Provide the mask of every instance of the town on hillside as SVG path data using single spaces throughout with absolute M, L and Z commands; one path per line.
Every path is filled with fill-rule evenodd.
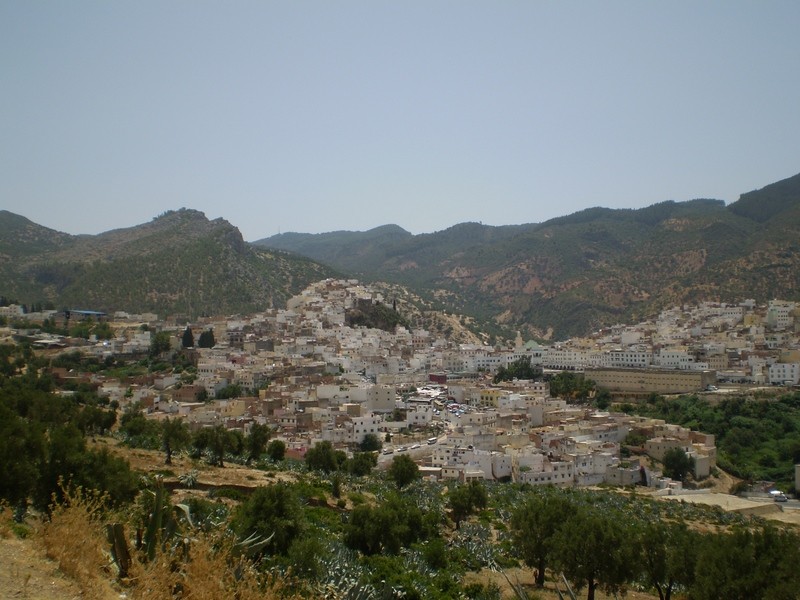
M 78 352 L 104 360 L 135 360 L 152 352 L 156 337 L 165 343 L 162 352 L 181 351 L 194 368 L 191 375 L 151 374 L 118 379 L 54 368 L 53 375 L 59 379 L 80 378 L 123 410 L 139 406 L 150 419 L 181 418 L 194 430 L 220 425 L 247 435 L 254 424 L 270 426 L 272 438 L 284 441 L 288 455 L 299 458 L 321 441 L 350 452 L 371 435 L 383 442 L 379 465 L 404 452 L 413 458 L 427 477 L 448 480 L 509 480 L 533 485 L 584 486 L 603 484 L 648 486 L 665 495 L 681 493 L 682 483 L 664 476 L 658 465 L 669 451 L 680 448 L 692 461 L 695 479 L 705 479 L 716 467 L 715 437 L 656 420 L 599 409 L 598 405 L 552 397 L 544 373 L 581 372 L 607 398 L 623 402 L 659 395 L 701 393 L 713 397 L 754 386 L 797 386 L 800 381 L 800 304 L 775 300 L 762 307 L 751 299 L 736 304 L 710 303 L 670 308 L 651 321 L 602 329 L 589 336 L 547 346 L 518 338 L 508 347 L 455 343 L 424 330 L 397 326 L 391 331 L 347 324 L 348 310 L 387 302 L 380 292 L 355 280 L 324 279 L 289 300 L 286 309 L 273 309 L 249 316 L 202 318 L 191 322 L 183 316 L 160 320 L 153 314 L 102 313 L 88 310 L 26 312 L 20 305 L 0 306 L 6 336 L 27 337 L 34 345 L 52 352 Z M 87 320 L 107 322 L 112 333 L 107 340 L 72 338 L 25 329 L 25 322 L 78 323 Z M 527 378 L 498 378 L 520 364 L 529 367 Z M 622 443 L 639 439 L 639 453 L 630 453 Z

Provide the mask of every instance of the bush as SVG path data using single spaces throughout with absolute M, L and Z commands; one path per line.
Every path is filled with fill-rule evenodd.
M 237 509 L 231 525 L 233 529 L 242 540 L 254 534 L 264 539 L 271 538 L 264 551 L 269 554 L 286 554 L 293 541 L 301 535 L 305 528 L 305 520 L 300 502 L 293 488 L 284 483 L 277 483 L 268 487 L 260 487 L 244 502 Z

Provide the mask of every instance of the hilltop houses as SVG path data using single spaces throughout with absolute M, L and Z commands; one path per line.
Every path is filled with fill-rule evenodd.
M 114 313 L 116 339 L 80 348 L 84 353 L 131 355 L 148 351 L 154 331 L 168 331 L 174 344 L 195 367 L 189 380 L 166 374 L 149 380 L 96 380 L 99 392 L 124 406 L 139 402 L 153 418 L 167 414 L 185 419 L 192 429 L 220 424 L 246 433 L 254 423 L 268 424 L 296 456 L 323 439 L 349 451 L 370 435 L 421 441 L 413 456 L 439 477 L 464 481 L 478 479 L 513 480 L 538 485 L 655 484 L 660 475 L 643 456 L 623 456 L 622 449 L 631 431 L 646 439 L 642 452 L 659 461 L 668 449 L 678 447 L 695 459 L 696 476 L 705 477 L 714 468 L 716 457 L 713 437 L 652 421 L 591 409 L 552 397 L 546 379 L 492 383 L 492 374 L 522 358 L 545 374 L 561 370 L 582 372 L 615 400 L 632 401 L 654 394 L 705 393 L 729 382 L 769 385 L 800 384 L 800 306 L 777 300 L 759 308 L 753 300 L 735 304 L 711 303 L 667 309 L 653 320 L 634 325 L 619 325 L 549 346 L 523 340 L 519 334 L 511 347 L 454 343 L 422 329 L 397 326 L 391 331 L 346 325 L 349 310 L 386 301 L 381 293 L 354 280 L 327 279 L 313 284 L 288 301 L 286 309 L 271 309 L 252 316 L 209 317 L 190 324 L 194 331 L 212 330 L 217 343 L 213 348 L 180 349 L 185 319 L 150 323 L 146 331 L 124 313 Z M 406 444 L 390 443 L 388 450 L 406 450 Z M 432 434 L 436 444 L 425 444 Z

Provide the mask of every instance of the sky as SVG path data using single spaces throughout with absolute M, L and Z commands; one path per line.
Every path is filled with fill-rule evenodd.
M 186 207 L 229 220 L 249 242 L 283 232 L 363 231 L 392 222 L 413 233 L 437 231 L 468 220 L 493 225 L 536 223 L 591 207 L 638 208 L 666 200 L 713 198 L 733 202 L 740 194 L 800 173 L 800 2 L 790 1 L 483 1 L 457 0 L 273 1 L 139 0 L 135 2 L 0 0 L 0 207 L 62 232 L 87 235 L 147 222 L 165 211 Z

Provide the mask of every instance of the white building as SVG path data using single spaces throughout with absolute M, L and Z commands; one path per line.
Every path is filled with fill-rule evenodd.
M 797 385 L 800 381 L 800 363 L 774 363 L 769 366 L 768 375 L 770 383 L 774 385 Z

